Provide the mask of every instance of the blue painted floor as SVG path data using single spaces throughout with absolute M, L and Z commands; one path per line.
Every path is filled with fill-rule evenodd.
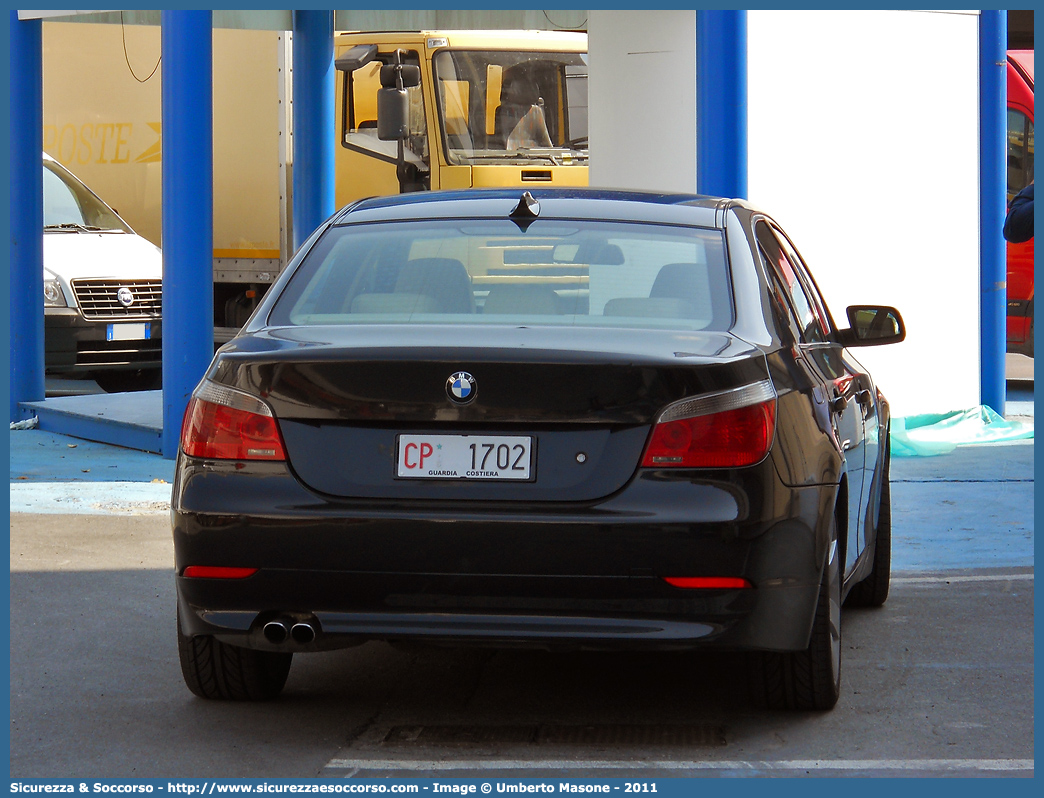
M 894 571 L 928 571 L 993 567 L 1032 566 L 1034 558 L 1034 444 L 1032 440 L 961 447 L 948 454 L 935 457 L 891 458 L 893 552 L 892 567 Z
M 10 431 L 10 512 L 93 514 L 168 514 L 175 462 L 143 451 L 94 442 L 41 430 Z
M 106 481 L 111 482 L 151 482 L 157 479 L 173 482 L 174 460 L 164 460 L 160 455 L 90 441 L 40 430 L 10 431 L 10 462 L 11 482 L 27 481 L 38 482 Z
M 1033 415 L 1033 407 L 1034 397 L 1033 382 L 1018 382 L 1012 381 L 1007 384 L 1006 397 L 1006 416 L 1014 415 Z
M 160 452 L 162 448 L 163 406 L 162 390 L 120 393 L 96 393 L 50 397 L 42 401 L 19 403 L 24 413 L 36 416 L 41 430 L 148 452 Z

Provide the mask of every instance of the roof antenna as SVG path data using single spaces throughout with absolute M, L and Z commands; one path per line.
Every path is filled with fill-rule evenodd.
M 525 191 L 522 195 L 518 203 L 508 216 L 513 220 L 523 233 L 525 233 L 534 220 L 538 217 L 540 210 L 539 202 L 533 197 L 529 191 Z

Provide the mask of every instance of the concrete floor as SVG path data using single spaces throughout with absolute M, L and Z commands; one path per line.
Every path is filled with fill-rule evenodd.
M 1034 376 L 1034 359 L 1020 354 L 1012 354 L 1010 353 L 1006 355 L 1006 366 L 1005 375 L 1007 380 L 1024 381 L 1033 382 Z

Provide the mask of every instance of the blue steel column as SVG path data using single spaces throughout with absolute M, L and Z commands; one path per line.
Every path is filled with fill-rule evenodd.
M 45 395 L 44 364 L 42 172 L 42 27 L 40 19 L 20 21 L 13 9 L 10 14 L 10 251 L 10 421 L 16 421 L 28 415 L 19 410 L 18 402 L 43 400 Z
M 697 82 L 697 185 L 699 193 L 717 196 L 747 198 L 747 12 L 740 10 L 719 10 L 715 11 L 697 11 L 696 22 Z
M 979 19 L 980 139 L 980 402 L 1002 415 L 1005 411 L 1006 291 L 1006 251 L 1002 231 L 1006 207 L 1006 50 L 1007 28 L 1005 11 L 982 10 Z
M 293 103 L 293 244 L 295 250 L 335 209 L 334 158 L 335 154 L 333 36 L 333 11 L 293 11 L 293 70 L 292 81 Z
M 213 356 L 213 267 L 212 36 L 210 11 L 162 11 L 162 130 L 163 146 L 162 185 L 163 314 L 162 341 L 163 369 L 163 457 L 174 458 L 177 452 L 181 424 L 189 396 L 205 372 Z

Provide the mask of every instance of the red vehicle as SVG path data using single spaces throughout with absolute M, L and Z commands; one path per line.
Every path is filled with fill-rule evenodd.
M 1007 115 L 1008 143 L 1007 196 L 1009 203 L 1014 195 L 1033 180 L 1034 134 L 1033 67 L 1034 50 L 1016 50 L 1007 52 Z M 1033 356 L 1034 268 L 1034 243 L 1032 239 L 1024 243 L 1007 243 L 1007 351 Z

